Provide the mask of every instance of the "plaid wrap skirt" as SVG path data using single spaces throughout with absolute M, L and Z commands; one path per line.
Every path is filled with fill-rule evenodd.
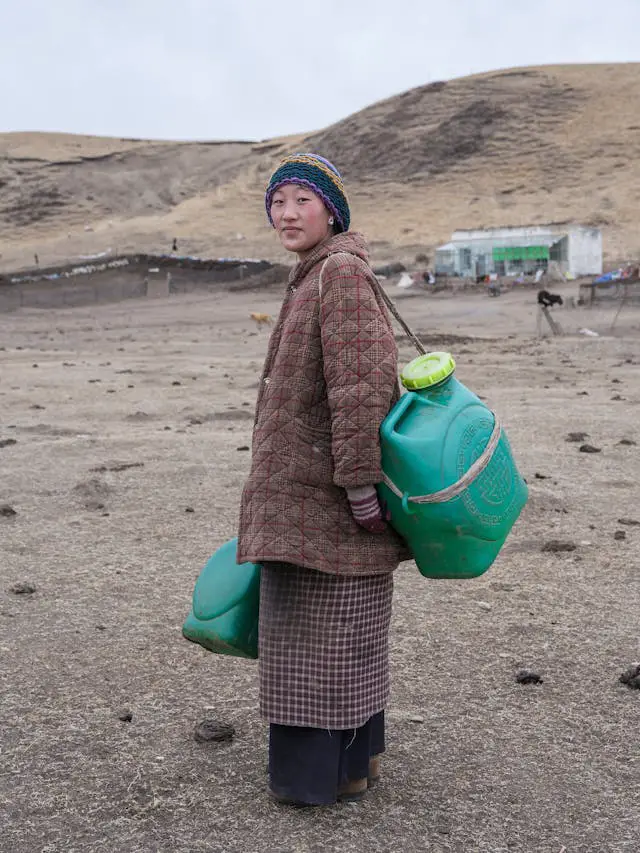
M 393 587 L 393 574 L 365 576 L 333 575 L 285 563 L 264 563 L 261 575 L 259 640 L 260 713 L 271 724 L 332 729 L 350 729 L 359 727 L 385 707 L 390 691 L 388 649 Z

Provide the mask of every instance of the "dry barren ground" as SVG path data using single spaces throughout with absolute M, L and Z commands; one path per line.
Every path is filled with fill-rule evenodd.
M 276 311 L 279 296 L 273 291 L 136 301 L 92 309 L 26 311 L 0 317 L 0 504 L 10 504 L 17 514 L 0 516 L 0 727 L 0 849 L 5 853 L 133 853 L 389 851 L 487 851 L 491 853 L 632 853 L 640 848 L 640 761 L 638 747 L 640 693 L 617 682 L 621 672 L 640 656 L 638 633 L 640 428 L 640 313 L 625 310 L 616 338 L 578 336 L 536 341 L 532 297 L 516 292 L 492 301 L 483 296 L 403 299 L 403 308 L 433 348 L 449 347 L 459 360 L 458 376 L 500 412 L 530 489 L 530 503 L 494 567 L 475 582 L 425 581 L 410 562 L 397 572 L 392 648 L 394 687 L 382 781 L 361 804 L 312 811 L 278 808 L 265 795 L 265 728 L 257 714 L 256 663 L 213 656 L 180 638 L 195 575 L 212 551 L 235 532 L 240 489 L 248 468 L 253 405 L 268 332 L 251 328 L 248 311 Z M 206 715 L 235 725 L 237 735 L 231 744 L 196 743 L 193 726 Z M 544 683 L 522 686 L 513 676 L 521 666 L 537 670 Z M 567 542 L 576 549 L 557 553 L 542 550 L 551 539 Z M 36 585 L 33 595 L 9 592 L 20 581 Z M 582 443 L 565 441 L 569 432 L 588 432 Z M 579 452 L 583 442 L 601 449 L 598 453 Z

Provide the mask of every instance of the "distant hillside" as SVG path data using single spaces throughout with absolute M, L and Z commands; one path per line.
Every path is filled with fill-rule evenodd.
M 420 87 L 378 103 L 316 133 L 258 143 L 236 142 L 171 143 L 25 133 L 0 135 L 0 270 L 32 265 L 34 252 L 44 264 L 111 249 L 121 251 L 165 251 L 176 236 L 181 251 L 208 256 L 244 256 L 282 260 L 284 256 L 265 221 L 262 198 L 265 181 L 280 157 L 294 150 L 315 150 L 335 161 L 345 177 L 351 198 L 354 226 L 369 236 L 377 259 L 411 259 L 418 251 L 430 251 L 456 228 L 575 221 L 603 228 L 606 254 L 611 261 L 640 256 L 640 235 L 637 225 L 640 200 L 640 64 L 526 68 L 490 73 Z

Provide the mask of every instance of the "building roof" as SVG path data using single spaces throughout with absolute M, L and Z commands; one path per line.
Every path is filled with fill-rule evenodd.
M 492 243 L 497 247 L 516 246 L 520 247 L 535 246 L 545 246 L 550 247 L 567 236 L 566 234 L 562 233 L 543 235 L 535 235 L 527 236 L 514 234 L 507 237 L 503 235 L 499 237 L 487 233 L 486 242 Z M 479 242 L 479 239 L 471 240 L 459 239 L 461 240 L 455 240 L 438 247 L 435 252 L 450 252 L 467 246 L 473 242 Z

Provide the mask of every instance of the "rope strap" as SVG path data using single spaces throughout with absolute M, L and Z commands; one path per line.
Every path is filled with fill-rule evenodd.
M 430 495 L 407 497 L 408 502 L 414 503 L 419 505 L 426 504 L 442 503 L 450 500 L 462 493 L 479 475 L 488 465 L 499 443 L 502 432 L 502 426 L 497 416 L 494 412 L 494 427 L 486 447 L 478 459 L 473 463 L 469 469 L 456 483 Z M 383 473 L 383 483 L 400 499 L 404 499 L 404 494 L 391 480 L 387 475 Z
M 381 298 L 387 307 L 421 355 L 426 354 L 426 349 L 400 314 L 396 306 L 371 270 L 371 274 Z M 325 266 L 330 257 L 334 256 L 345 255 L 357 258 L 360 260 L 357 255 L 350 252 L 337 252 L 329 255 L 321 268 L 319 284 L 320 294 L 322 291 L 322 282 Z
M 403 329 L 418 351 L 421 355 L 426 354 L 426 349 L 400 314 L 395 304 L 388 295 L 376 277 L 374 277 L 379 292 L 388 309 Z

